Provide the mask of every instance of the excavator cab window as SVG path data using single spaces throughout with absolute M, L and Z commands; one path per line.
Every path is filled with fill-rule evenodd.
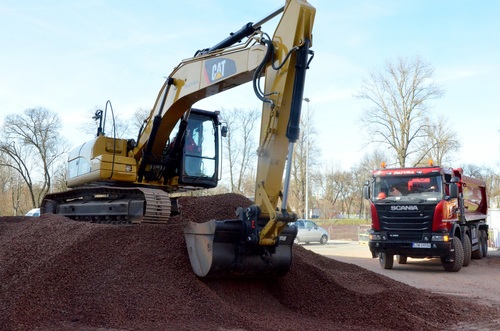
M 191 119 L 188 124 L 188 126 L 185 134 L 184 153 L 184 171 L 185 175 L 190 176 L 203 176 L 204 174 L 202 154 L 203 148 L 203 122 L 196 119 Z
M 216 187 L 218 178 L 219 146 L 219 125 L 217 113 L 201 111 L 193 109 L 188 120 L 188 125 L 184 137 L 184 143 L 182 163 L 182 175 L 180 179 L 180 183 L 185 184 L 193 184 L 197 186 L 210 187 Z

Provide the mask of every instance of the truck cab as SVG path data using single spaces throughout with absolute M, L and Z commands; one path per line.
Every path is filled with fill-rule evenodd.
M 398 256 L 400 263 L 405 264 L 408 257 L 418 258 L 439 257 L 447 271 L 459 271 L 463 264 L 468 265 L 471 256 L 480 255 L 474 251 L 487 249 L 484 244 L 487 239 L 486 210 L 484 182 L 464 176 L 461 169 L 448 169 L 432 167 L 426 167 L 382 169 L 373 171 L 372 181 L 367 181 L 364 190 L 364 197 L 369 200 L 372 224 L 369 234 L 369 247 L 373 257 L 378 257 L 383 268 L 392 269 L 394 256 Z M 469 201 L 468 196 L 475 197 L 474 202 Z

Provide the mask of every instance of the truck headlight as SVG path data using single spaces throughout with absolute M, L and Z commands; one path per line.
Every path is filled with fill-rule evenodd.
M 370 240 L 381 240 L 381 235 L 379 234 L 370 234 L 369 236 Z
M 447 242 L 449 241 L 449 236 L 447 235 L 432 235 L 432 241 L 436 241 Z

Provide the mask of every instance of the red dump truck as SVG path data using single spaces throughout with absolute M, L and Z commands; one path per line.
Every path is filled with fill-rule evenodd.
M 392 269 L 395 256 L 399 264 L 406 264 L 408 258 L 418 258 L 439 257 L 445 270 L 455 272 L 468 265 L 472 258 L 479 259 L 487 256 L 488 248 L 488 226 L 486 222 L 487 208 L 485 181 L 465 176 L 461 168 L 449 169 L 433 166 L 426 167 L 381 169 L 372 171 L 372 180 L 365 183 L 364 190 L 364 198 L 369 200 L 372 224 L 369 233 L 369 247 L 373 257 L 379 259 L 381 266 L 385 269 Z

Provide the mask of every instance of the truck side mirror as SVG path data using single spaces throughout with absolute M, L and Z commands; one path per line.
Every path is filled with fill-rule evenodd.
M 369 199 L 370 197 L 370 182 L 368 181 L 366 181 L 363 188 L 363 195 L 364 199 Z
M 449 186 L 449 197 L 453 199 L 458 197 L 458 187 L 456 183 L 450 183 Z

